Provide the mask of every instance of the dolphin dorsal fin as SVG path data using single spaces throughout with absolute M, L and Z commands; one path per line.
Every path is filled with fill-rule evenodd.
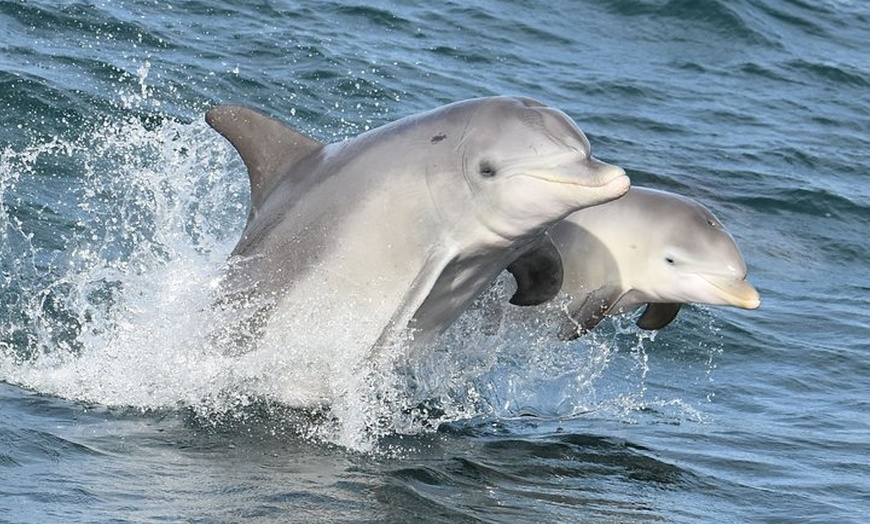
M 676 317 L 681 307 L 681 303 L 650 303 L 636 323 L 641 328 L 647 330 L 658 330 L 670 324 Z
M 531 306 L 540 304 L 548 301 L 555 297 L 561 289 L 564 277 L 561 254 L 549 236 L 545 236 L 541 243 L 535 248 L 523 254 L 506 268 L 515 278 L 517 285 L 517 289 L 509 303 L 520 306 Z
M 322 148 L 323 144 L 288 127 L 281 122 L 252 109 L 237 105 L 222 105 L 212 108 L 206 115 L 206 122 L 227 139 L 236 149 L 247 167 L 251 186 L 251 201 L 252 209 L 258 208 L 283 171 L 318 149 Z

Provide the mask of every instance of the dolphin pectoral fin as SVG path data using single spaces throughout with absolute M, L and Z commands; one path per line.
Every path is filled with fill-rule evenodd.
M 558 336 L 559 340 L 566 341 L 576 340 L 578 338 L 590 332 L 600 321 L 604 317 L 602 316 L 586 322 L 577 322 L 573 320 L 569 320 L 563 323 L 560 329 Z
M 658 330 L 670 324 L 676 317 L 681 307 L 682 303 L 650 303 L 635 324 L 641 328 L 647 330 Z
M 323 144 L 288 127 L 281 122 L 247 107 L 235 105 L 223 105 L 214 107 L 206 113 L 206 122 L 227 139 L 239 153 L 248 170 L 251 187 L 251 202 L 253 209 L 259 207 L 268 191 L 272 187 L 283 171 L 314 151 L 322 148 Z
M 579 308 L 569 312 L 569 318 L 561 327 L 559 335 L 560 340 L 573 340 L 588 333 L 593 329 L 605 318 L 622 295 L 620 289 L 604 287 L 589 293 Z
M 517 285 L 517 290 L 508 302 L 520 306 L 531 306 L 540 304 L 548 301 L 555 297 L 561 289 L 564 275 L 561 254 L 548 236 L 536 248 L 522 255 L 509 265 L 507 269 L 515 278 Z

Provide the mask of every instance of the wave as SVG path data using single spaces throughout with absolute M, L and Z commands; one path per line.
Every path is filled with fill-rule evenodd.
M 470 457 L 454 456 L 444 460 L 425 462 L 406 457 L 404 466 L 387 472 L 393 481 L 382 495 L 391 499 L 406 498 L 414 501 L 413 507 L 425 507 L 428 514 L 436 516 L 435 521 L 483 521 L 498 520 L 535 521 L 540 517 L 535 508 L 546 508 L 550 519 L 572 521 L 581 507 L 586 518 L 595 521 L 645 522 L 665 520 L 660 503 L 668 491 L 680 491 L 699 482 L 692 473 L 654 458 L 648 450 L 628 442 L 583 434 L 546 434 L 533 438 L 513 438 L 507 435 L 497 439 L 483 439 Z M 652 505 L 624 503 L 617 494 L 623 484 L 642 490 L 660 502 Z M 498 486 L 497 490 L 486 491 L 482 486 Z M 607 488 L 602 487 L 601 478 L 609 479 Z M 480 497 L 487 499 L 489 503 L 481 504 Z

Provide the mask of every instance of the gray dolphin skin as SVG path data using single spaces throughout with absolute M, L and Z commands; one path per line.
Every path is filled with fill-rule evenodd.
M 674 320 L 682 303 L 698 303 L 754 309 L 760 305 L 759 293 L 746 281 L 747 268 L 737 245 L 718 219 L 706 208 L 694 200 L 672 193 L 634 186 L 620 199 L 573 213 L 550 229 L 548 234 L 556 249 L 532 251 L 513 262 L 508 269 L 516 277 L 518 288 L 510 302 L 520 305 L 534 305 L 551 298 L 560 289 L 572 298 L 568 306 L 570 318 L 562 328 L 561 338 L 574 338 L 594 328 L 604 317 L 632 311 L 644 305 L 648 306 L 636 323 L 643 329 L 660 329 Z M 552 261 L 554 257 L 561 258 L 561 263 Z
M 339 338 L 366 352 L 392 341 L 411 326 L 418 339 L 439 334 L 519 255 L 531 249 L 551 249 L 542 239 L 546 229 L 573 211 L 620 197 L 628 190 L 629 180 L 622 169 L 591 157 L 589 141 L 571 119 L 562 112 L 527 98 L 493 97 L 458 102 L 399 120 L 338 143 L 322 144 L 252 109 L 234 105 L 213 107 L 205 120 L 234 146 L 247 166 L 251 187 L 251 206 L 246 227 L 228 262 L 223 289 L 240 302 L 264 304 L 266 331 L 286 332 L 286 337 L 308 336 L 312 330 L 336 329 L 335 319 L 342 319 Z

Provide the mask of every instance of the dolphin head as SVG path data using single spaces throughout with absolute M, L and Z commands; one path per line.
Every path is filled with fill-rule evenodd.
M 605 163 L 591 156 L 589 141 L 575 123 L 562 112 L 529 99 L 496 97 L 480 105 L 470 116 L 459 144 L 464 177 L 473 194 L 479 219 L 492 230 L 506 238 L 516 238 L 550 225 L 574 211 L 618 198 L 628 190 L 629 180 L 622 168 Z
M 627 286 L 640 293 L 650 302 L 699 303 L 714 305 L 726 305 L 755 310 L 760 304 L 759 293 L 746 281 L 747 267 L 734 240 L 721 223 L 707 208 L 690 199 L 667 193 L 646 190 L 645 212 L 648 216 L 647 234 L 634 244 L 635 255 L 630 257 L 627 265 L 636 267 L 621 268 L 622 274 L 628 279 Z

